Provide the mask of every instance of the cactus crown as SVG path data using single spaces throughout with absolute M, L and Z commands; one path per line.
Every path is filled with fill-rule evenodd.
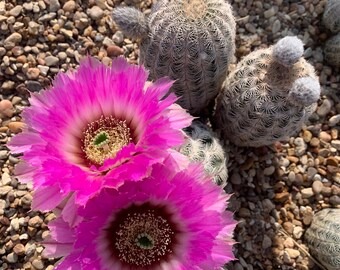
M 139 38 L 147 36 L 149 31 L 147 20 L 147 19 L 144 14 L 140 11 L 134 8 L 130 7 L 118 7 L 113 10 L 112 17 L 114 21 L 122 32 L 126 35 L 132 38 Z
M 293 84 L 288 96 L 288 98 L 294 105 L 299 106 L 309 106 L 317 101 L 320 95 L 321 90 L 319 82 L 313 78 L 309 77 L 301 77 L 303 78 L 298 78 Z
M 273 47 L 273 56 L 276 61 L 283 65 L 287 67 L 289 67 L 296 63 L 302 56 L 304 51 L 302 42 L 299 38 L 295 37 L 291 37 L 289 36 L 279 40 Z
M 203 0 L 189 0 L 184 2 L 183 3 L 183 10 L 186 17 L 194 20 L 201 17 L 206 13 L 207 9 L 207 5 L 205 1 Z

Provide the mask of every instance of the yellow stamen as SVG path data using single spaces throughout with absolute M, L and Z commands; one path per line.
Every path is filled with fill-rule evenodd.
M 129 144 L 132 139 L 131 138 L 130 130 L 125 121 L 118 120 L 112 116 L 106 117 L 102 116 L 100 119 L 89 124 L 84 132 L 83 150 L 87 159 L 93 164 L 102 165 L 107 158 L 111 158 L 115 157 L 118 152 L 125 146 Z

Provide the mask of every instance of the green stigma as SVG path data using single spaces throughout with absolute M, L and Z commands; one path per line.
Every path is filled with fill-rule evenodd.
M 93 143 L 95 146 L 99 147 L 103 145 L 107 142 L 109 138 L 108 134 L 104 131 L 102 132 L 101 132 L 95 136 Z
M 154 242 L 152 238 L 148 235 L 144 233 L 137 236 L 136 242 L 137 246 L 143 249 L 152 249 L 154 246 Z

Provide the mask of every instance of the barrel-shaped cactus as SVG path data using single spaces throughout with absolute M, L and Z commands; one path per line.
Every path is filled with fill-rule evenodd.
M 140 38 L 140 62 L 145 65 L 150 72 L 150 79 L 154 80 L 164 76 L 168 76 L 176 81 L 171 89 L 179 98 L 178 103 L 195 115 L 201 114 L 207 107 L 213 103 L 220 90 L 222 84 L 226 76 L 227 68 L 233 57 L 235 49 L 235 22 L 230 5 L 224 0 L 161 0 L 155 5 L 147 18 L 140 12 L 128 7 L 116 8 L 113 12 L 113 19 L 120 29 L 128 36 L 135 38 Z
M 326 61 L 331 65 L 335 67 L 340 67 L 340 31 L 338 34 L 332 37 L 328 40 L 326 42 L 324 48 L 324 53 Z M 339 3 L 340 5 L 340 0 Z M 340 17 L 340 12 L 339 15 Z
M 205 171 L 211 176 L 213 176 L 213 179 L 216 184 L 223 186 L 225 185 L 228 177 L 228 173 L 227 164 L 228 158 L 224 151 L 222 146 L 219 141 L 217 137 L 208 126 L 196 120 L 192 124 L 191 126 L 185 129 L 185 131 L 188 136 L 185 143 L 180 147 L 180 152 L 188 157 L 190 161 L 195 162 L 201 162 L 204 166 Z
M 311 225 L 307 230 L 305 234 L 305 240 L 312 255 L 328 270 L 340 270 L 340 209 L 324 209 L 315 214 L 313 218 Z
M 285 37 L 272 46 L 266 49 L 260 49 L 251 53 L 239 62 L 235 71 L 230 74 L 224 83 L 224 91 L 218 96 L 216 109 L 213 119 L 213 127 L 221 130 L 222 137 L 228 139 L 237 145 L 244 146 L 258 147 L 268 145 L 292 135 L 300 129 L 303 124 L 316 108 L 316 103 L 320 95 L 320 86 L 313 67 L 303 59 L 303 44 L 297 37 Z
M 323 22 L 324 24 L 331 32 L 336 33 L 340 32 L 340 1 L 338 0 L 328 0 L 324 11 L 323 18 Z

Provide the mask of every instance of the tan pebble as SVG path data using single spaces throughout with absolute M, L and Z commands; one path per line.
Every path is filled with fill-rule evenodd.
M 303 217 L 303 224 L 308 226 L 309 225 L 311 224 L 313 217 L 313 213 L 308 211 L 308 212 L 305 213 Z
M 0 127 L 0 133 L 4 133 L 8 131 L 6 130 L 10 129 L 6 126 L 2 127 Z
M 310 145 L 313 147 L 318 147 L 320 143 L 319 139 L 314 137 L 310 140 Z
M 40 70 L 37 68 L 29 68 L 27 71 L 26 75 L 28 79 L 29 79 L 33 80 L 38 78 L 40 73 Z
M 25 252 L 25 248 L 23 244 L 19 243 L 20 244 L 16 244 L 13 249 L 14 253 L 18 255 L 23 255 Z
M 315 194 L 319 194 L 322 190 L 323 187 L 323 183 L 321 181 L 317 180 L 313 182 L 312 187 L 313 191 Z
M 294 156 L 287 156 L 287 158 L 290 162 L 295 163 L 295 164 L 299 162 L 299 158 L 298 158 Z
M 107 55 L 110 57 L 118 56 L 123 54 L 124 52 L 125 51 L 121 48 L 115 45 L 111 45 L 107 47 Z
M 275 198 L 274 196 L 275 201 L 283 203 L 284 202 L 288 200 L 289 199 L 289 195 L 291 195 L 287 192 L 281 192 L 283 193 L 279 193 L 275 194 Z
M 18 56 L 16 60 L 18 63 L 22 63 L 23 64 L 27 62 L 27 59 L 25 55 L 21 55 L 19 56 Z
M 333 140 L 339 139 L 338 138 L 338 130 L 334 128 L 332 128 L 331 131 L 331 136 Z
M 102 63 L 107 66 L 110 66 L 112 62 L 112 59 L 106 56 L 104 56 L 102 60 Z
M 16 134 L 22 131 L 25 125 L 23 122 L 13 121 L 15 122 L 11 122 L 8 124 L 8 128 L 10 129 L 10 131 Z
M 294 233 L 293 232 L 294 226 L 291 222 L 284 222 L 283 224 L 283 228 L 290 234 Z
M 326 132 L 322 131 L 321 133 L 320 131 L 319 138 L 319 139 L 324 141 L 326 142 L 330 142 L 332 138 L 331 139 L 331 135 Z
M 304 130 L 303 133 L 303 138 L 306 143 L 310 142 L 312 138 L 312 133 L 308 130 Z
M 66 12 L 72 12 L 74 11 L 76 7 L 76 3 L 73 1 L 67 1 L 63 6 L 63 10 Z
M 287 237 L 289 238 L 285 239 L 284 244 L 283 242 L 284 246 L 284 247 L 289 248 L 293 248 L 294 246 L 294 242 L 292 238 L 291 237 Z
M 14 96 L 12 99 L 12 101 L 11 101 L 13 105 L 15 105 L 19 104 L 22 100 L 22 98 L 18 96 Z
M 322 169 L 323 168 L 318 168 L 317 170 L 319 174 L 323 176 L 327 175 L 327 174 L 326 170 Z
M 288 155 L 291 156 L 295 154 L 295 149 L 293 148 L 289 148 L 287 151 Z
M 338 166 L 339 161 L 334 157 L 330 157 L 326 159 L 326 165 L 337 166 Z
M 314 195 L 313 190 L 312 188 L 305 188 L 301 190 L 301 194 L 303 199 L 307 199 L 313 196 Z
M 12 104 L 11 101 L 7 100 L 4 100 L 0 101 L 0 118 L 7 117 L 12 117 L 14 113 L 14 109 Z
M 290 258 L 294 259 L 298 257 L 300 254 L 299 250 L 295 249 L 287 248 L 285 250 L 288 254 Z

